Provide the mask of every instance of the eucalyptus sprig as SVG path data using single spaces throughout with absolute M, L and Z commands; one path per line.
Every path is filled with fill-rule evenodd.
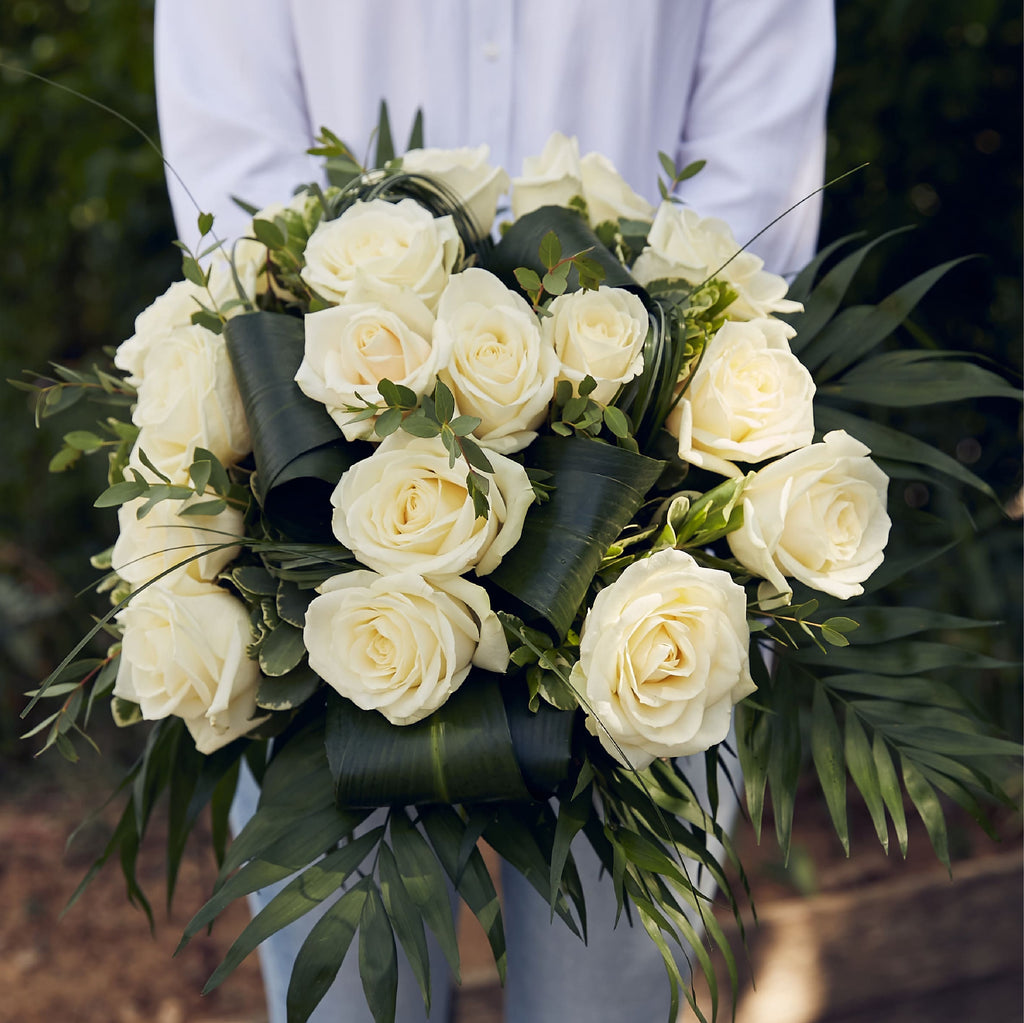
M 377 386 L 382 402 L 371 402 L 357 395 L 363 406 L 346 405 L 343 410 L 354 415 L 349 422 L 354 423 L 376 417 L 373 430 L 381 440 L 400 429 L 412 436 L 426 438 L 440 437 L 449 456 L 449 466 L 453 468 L 458 460 L 464 460 L 467 466 L 466 487 L 472 499 L 477 518 L 486 518 L 489 512 L 488 496 L 492 466 L 483 449 L 471 434 L 482 424 L 479 416 L 457 415 L 454 394 L 441 378 L 436 378 L 433 395 L 418 395 L 407 387 L 383 378 Z
M 542 316 L 547 314 L 543 304 L 546 296 L 556 297 L 567 291 L 569 275 L 574 266 L 578 274 L 580 286 L 583 290 L 596 290 L 606 275 L 604 269 L 598 262 L 587 255 L 592 249 L 588 248 L 564 257 L 561 244 L 555 232 L 551 229 L 542 238 L 539 248 L 540 259 L 547 272 L 542 277 L 530 267 L 517 267 L 514 272 L 516 280 L 529 298 L 536 313 Z
M 676 164 L 675 160 L 663 151 L 659 151 L 658 158 L 661 166 L 666 175 L 666 179 L 658 178 L 659 193 L 664 201 L 681 202 L 679 198 L 674 195 L 675 188 L 682 182 L 694 176 L 702 170 L 706 164 L 706 160 L 698 160 L 681 167 Z
M 94 503 L 96 508 L 115 507 L 145 497 L 145 502 L 136 512 L 140 520 L 158 503 L 164 500 L 188 501 L 212 491 L 216 496 L 204 501 L 197 501 L 178 510 L 180 516 L 215 516 L 230 506 L 244 511 L 249 505 L 252 495 L 247 487 L 233 483 L 227 471 L 213 453 L 197 446 L 190 469 L 188 484 L 176 484 L 164 473 L 155 466 L 143 450 L 139 449 L 138 456 L 144 467 L 157 477 L 158 483 L 147 479 L 138 468 L 128 467 L 129 478 L 122 477 L 101 493 Z
M 104 371 L 94 366 L 87 372 L 51 363 L 55 376 L 42 376 L 25 370 L 26 375 L 32 375 L 32 381 L 11 379 L 6 380 L 14 388 L 33 395 L 34 399 L 33 411 L 36 428 L 40 426 L 42 420 L 63 412 L 87 396 L 95 403 L 127 407 L 135 401 L 135 389 L 121 377 Z M 53 471 L 68 467 L 70 462 Z
M 846 635 L 859 628 L 859 623 L 853 619 L 845 616 L 831 616 L 821 622 L 810 621 L 809 617 L 819 610 L 819 600 L 813 599 L 798 604 L 766 610 L 755 604 L 749 609 L 757 618 L 749 622 L 750 632 L 765 632 L 784 645 L 794 648 L 798 646 L 784 623 L 798 626 L 812 641 L 819 650 L 826 652 L 826 643 L 834 647 L 850 646 Z
M 629 416 L 613 405 L 603 405 L 590 397 L 597 385 L 593 377 L 586 375 L 575 390 L 569 380 L 558 381 L 551 409 L 551 427 L 554 433 L 567 437 L 574 435 L 597 438 L 605 427 L 614 436 L 619 446 L 635 452 L 639 449 L 633 436 L 633 425 Z

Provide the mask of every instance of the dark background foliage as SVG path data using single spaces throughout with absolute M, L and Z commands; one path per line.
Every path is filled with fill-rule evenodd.
M 915 321 L 939 345 L 981 353 L 1019 373 L 1021 365 L 1021 16 L 1019 5 L 1002 0 L 840 0 L 838 15 L 839 54 L 831 106 L 828 155 L 830 176 L 869 160 L 869 166 L 826 193 L 823 241 L 858 230 L 873 236 L 900 225 L 917 229 L 890 242 L 867 268 L 859 299 L 876 301 L 907 278 L 944 259 L 975 252 L 983 257 L 955 271 L 929 296 Z M 0 275 L 0 359 L 3 377 L 17 377 L 25 367 L 43 369 L 47 360 L 81 361 L 131 335 L 133 318 L 179 273 L 160 159 L 135 130 L 110 113 L 18 72 L 27 69 L 102 102 L 156 136 L 151 47 L 152 0 L 8 0 L 0 8 Z M 103 598 L 73 596 L 95 577 L 87 558 L 113 539 L 112 515 L 91 511 L 91 498 L 101 486 L 102 465 L 55 477 L 45 471 L 60 434 L 89 421 L 88 411 L 35 431 L 22 393 L 0 386 L 4 447 L 0 470 L 0 756 L 24 757 L 30 750 L 18 742 L 20 693 L 45 674 L 81 633 L 89 611 L 103 609 Z M 1021 531 L 990 504 L 971 499 L 978 535 L 909 585 L 908 598 L 1014 624 L 984 640 L 1009 660 L 1019 657 Z M 992 401 L 915 424 L 933 442 L 962 459 L 1008 499 L 1020 488 L 1019 420 L 1012 404 Z M 955 524 L 950 499 L 919 484 L 895 484 L 892 499 L 897 518 L 927 515 L 931 532 Z M 1014 671 L 990 681 L 982 696 L 1010 728 L 1020 719 Z

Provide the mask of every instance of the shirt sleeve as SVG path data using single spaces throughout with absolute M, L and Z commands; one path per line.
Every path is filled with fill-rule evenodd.
M 825 118 L 835 53 L 833 0 L 712 0 L 707 9 L 691 97 L 676 156 L 680 166 L 701 158 L 708 162 L 704 170 L 678 188 L 681 197 L 700 214 L 720 217 L 730 224 L 740 245 L 745 243 L 791 206 L 811 195 L 750 245 L 771 270 L 788 275 L 800 269 L 815 252 L 822 194 L 810 195 L 823 184 L 825 145 Z
M 179 236 L 191 245 L 197 238 L 196 218 L 200 210 L 215 215 L 214 232 L 225 241 L 245 232 L 249 218 L 232 197 L 259 207 L 288 198 L 297 184 L 321 178 L 316 163 L 304 153 L 312 143 L 312 133 L 287 3 L 268 1 L 254 6 L 250 0 L 157 0 L 155 16 L 155 73 L 161 142 L 167 166 L 168 188 Z

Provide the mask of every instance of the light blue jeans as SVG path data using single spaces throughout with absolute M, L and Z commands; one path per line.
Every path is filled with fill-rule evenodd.
M 582 834 L 572 848 L 586 894 L 589 943 L 585 945 L 556 917 L 552 923 L 549 905 L 516 870 L 503 863 L 501 877 L 508 962 L 504 1019 L 509 1023 L 664 1023 L 669 1010 L 669 986 L 661 956 L 638 920 L 632 927 L 624 916 L 614 928 L 616 906 L 610 878 L 600 875 L 600 863 Z M 286 993 L 294 958 L 318 916 L 315 910 L 269 939 L 259 949 L 270 1023 L 286 1023 Z M 332 987 L 310 1018 L 310 1023 L 374 1023 L 365 1003 L 354 943 Z M 448 1023 L 451 979 L 444 957 L 429 931 L 432 999 L 430 1021 Z M 427 1019 L 419 989 L 399 947 L 400 968 L 396 1023 L 422 1023 Z M 231 827 L 236 834 L 254 812 L 259 792 L 249 772 L 244 769 L 231 813 Z M 719 780 L 720 801 L 718 819 L 725 831 L 731 831 L 739 806 L 724 775 Z M 703 805 L 707 805 L 703 755 L 680 761 Z M 283 884 L 250 895 L 250 908 L 255 915 L 276 893 Z M 731 758 L 727 767 L 734 782 L 740 784 L 739 764 Z M 700 888 L 710 897 L 715 887 L 705 871 Z

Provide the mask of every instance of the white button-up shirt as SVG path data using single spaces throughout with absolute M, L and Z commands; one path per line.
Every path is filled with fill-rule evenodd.
M 229 199 L 233 194 L 257 206 L 286 199 L 295 185 L 321 176 L 317 163 L 303 153 L 322 124 L 341 136 L 358 154 L 366 150 L 382 98 L 387 101 L 396 144 L 401 149 L 418 107 L 424 111 L 426 145 L 442 148 L 489 143 L 492 161 L 516 177 L 526 156 L 539 154 L 552 129 L 576 135 L 583 153 L 596 149 L 609 157 L 636 191 L 657 202 L 658 151 L 668 152 L 681 164 L 704 158 L 708 166 L 678 191 L 699 213 L 726 218 L 741 243 L 821 184 L 824 159 L 824 119 L 835 51 L 832 0 L 158 0 L 156 27 L 156 67 L 161 136 L 166 157 L 204 210 L 215 212 L 220 237 L 241 233 L 248 219 Z M 814 251 L 820 206 L 816 196 L 751 245 L 777 273 L 797 270 Z M 196 208 L 172 175 L 168 184 L 181 237 L 194 240 Z

